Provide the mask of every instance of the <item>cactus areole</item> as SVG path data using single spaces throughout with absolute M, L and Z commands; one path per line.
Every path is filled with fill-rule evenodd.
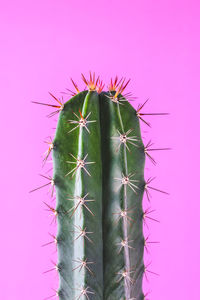
M 63 104 L 56 98 L 59 115 L 55 136 L 50 146 L 48 154 L 52 149 L 53 161 L 53 176 L 51 183 L 56 189 L 56 206 L 54 212 L 57 219 L 57 234 L 56 239 L 58 254 L 57 270 L 59 274 L 59 287 L 57 294 L 60 300 L 86 299 L 93 300 L 141 300 L 145 298 L 142 288 L 143 275 L 145 270 L 143 258 L 145 241 L 143 233 L 143 220 L 144 214 L 142 204 L 142 200 L 146 185 L 144 178 L 145 155 L 147 150 L 142 143 L 139 120 L 141 115 L 128 101 L 128 94 L 124 94 L 124 90 L 128 82 L 116 79 L 109 84 L 108 91 L 103 91 L 103 86 L 101 81 L 90 74 L 90 80 L 83 79 L 88 89 L 81 92 L 73 81 L 76 91 L 70 100 Z

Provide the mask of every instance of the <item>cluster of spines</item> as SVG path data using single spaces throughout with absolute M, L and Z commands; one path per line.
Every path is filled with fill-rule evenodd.
M 118 140 L 119 144 L 116 149 L 116 153 L 123 144 L 124 150 L 126 175 L 122 173 L 122 178 L 114 178 L 114 180 L 120 181 L 120 185 L 124 187 L 124 208 L 117 212 L 112 213 L 117 216 L 116 222 L 122 219 L 124 236 L 120 243 L 115 244 L 119 249 L 118 254 L 124 249 L 125 265 L 124 270 L 117 272 L 116 276 L 120 277 L 115 282 L 120 282 L 123 278 L 126 292 L 126 300 L 136 299 L 130 297 L 130 284 L 135 284 L 132 275 L 134 269 L 130 265 L 129 252 L 135 248 L 131 244 L 134 240 L 129 240 L 129 236 L 127 231 L 128 223 L 135 221 L 129 215 L 133 208 L 127 208 L 127 185 L 136 195 L 139 188 L 137 185 L 138 180 L 134 179 L 135 172 L 128 173 L 127 166 L 127 156 L 126 151 L 130 151 L 128 143 L 138 148 L 137 142 L 138 140 L 136 136 L 128 136 L 133 130 L 132 128 L 125 132 L 123 126 L 123 122 L 121 119 L 121 129 L 117 130 L 118 136 L 111 137 L 111 139 Z M 118 110 L 120 114 L 120 106 L 125 101 L 132 101 L 136 99 L 131 93 L 123 93 L 130 80 L 126 81 L 124 77 L 120 79 L 116 76 L 113 81 L 112 78 L 108 87 L 109 92 L 106 96 L 109 100 L 117 104 Z M 71 214 L 71 218 L 79 207 L 86 209 L 93 215 L 92 210 L 88 207 L 87 202 L 92 202 L 96 200 L 92 199 L 87 199 L 88 193 L 83 196 L 77 196 L 66 199 L 70 201 L 78 201 L 68 212 L 61 209 L 56 209 L 44 202 L 47 208 L 53 215 L 55 222 L 59 215 Z M 80 118 L 76 113 L 73 113 L 76 118 L 73 120 L 68 120 L 69 123 L 75 125 L 68 133 L 72 132 L 78 128 L 83 128 L 90 134 L 87 124 L 95 122 L 97 120 L 87 120 L 90 117 L 91 111 L 84 117 L 79 109 Z M 77 165 L 73 169 L 64 176 L 71 175 L 73 177 L 77 171 L 82 169 L 86 172 L 88 176 L 91 176 L 90 172 L 86 169 L 86 165 L 95 163 L 86 161 L 88 154 L 83 157 L 76 157 L 70 153 L 74 161 L 66 161 L 68 163 Z M 103 81 L 100 81 L 99 77 L 95 78 L 95 73 L 91 73 L 88 81 L 82 73 L 82 78 L 88 91 L 95 91 L 100 94 L 104 87 Z M 64 107 L 63 99 L 59 99 L 51 93 L 49 93 L 56 102 L 56 104 L 49 104 L 33 101 L 33 103 L 44 105 L 56 108 L 56 110 L 47 116 L 51 117 L 62 111 Z M 167 113 L 143 113 L 141 112 L 148 99 L 141 105 L 139 105 L 136 111 L 136 117 L 150 127 L 150 123 L 143 119 L 145 115 L 167 115 Z M 96 263 L 87 260 L 86 257 L 83 261 L 78 258 L 74 260 L 78 265 L 71 271 L 84 268 L 93 276 L 94 274 L 88 265 Z M 93 233 L 86 228 L 82 228 L 75 225 L 75 229 L 73 233 L 77 234 L 75 241 L 81 237 L 85 238 L 92 243 L 91 239 L 88 235 Z M 143 149 L 146 156 L 150 159 L 153 164 L 157 164 L 155 160 L 149 152 L 157 150 L 169 150 L 169 148 L 150 148 L 153 144 L 150 140 Z M 151 196 L 149 190 L 150 189 L 163 193 L 169 194 L 165 192 L 149 185 L 154 178 L 150 178 L 144 183 L 143 188 L 149 202 Z M 53 198 L 54 192 L 54 188 L 56 184 L 56 179 L 49 176 L 40 175 L 43 177 L 49 181 L 49 182 L 31 191 L 35 191 L 46 186 L 51 186 L 51 195 Z M 54 143 L 51 136 L 49 140 L 44 142 L 49 145 L 42 163 L 47 161 L 52 151 L 55 147 Z M 83 286 L 80 290 L 80 295 L 76 298 L 77 300 L 84 296 L 89 300 L 89 294 L 95 294 L 90 288 Z M 159 222 L 148 215 L 154 211 L 149 209 L 144 210 L 141 217 L 145 226 L 148 219 Z M 53 240 L 43 245 L 46 246 L 54 243 L 56 246 L 62 239 L 51 234 L 50 235 Z M 71 96 L 77 95 L 80 91 L 76 83 L 71 79 L 76 92 L 67 89 Z M 46 273 L 55 270 L 60 273 L 63 267 L 53 262 L 54 268 L 43 272 Z M 158 243 L 149 241 L 149 235 L 144 240 L 144 247 L 148 252 L 147 244 L 154 243 Z M 55 294 L 45 299 L 62 296 L 62 290 L 55 291 Z M 143 271 L 146 278 L 146 272 L 155 273 L 147 269 L 149 264 L 145 266 Z M 147 300 L 147 292 L 143 299 Z

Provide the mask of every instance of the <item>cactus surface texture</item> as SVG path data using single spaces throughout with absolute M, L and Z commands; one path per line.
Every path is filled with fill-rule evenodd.
M 64 103 L 51 94 L 57 104 L 51 106 L 56 107 L 59 117 L 55 135 L 47 152 L 46 160 L 52 150 L 53 162 L 53 178 L 49 178 L 52 189 L 56 189 L 56 209 L 50 208 L 54 213 L 57 221 L 57 234 L 55 238 L 58 252 L 58 258 L 56 269 L 59 275 L 59 287 L 57 294 L 60 300 L 84 299 L 89 300 L 140 300 L 145 299 L 142 287 L 143 276 L 145 271 L 143 256 L 145 244 L 143 229 L 144 214 L 142 202 L 144 191 L 148 198 L 147 183 L 144 179 L 144 168 L 146 155 L 154 162 L 148 151 L 149 143 L 145 148 L 141 136 L 139 119 L 143 120 L 140 113 L 141 106 L 137 111 L 128 101 L 129 93 L 123 94 L 128 83 L 124 79 L 118 80 L 117 77 L 111 81 L 106 92 L 103 91 L 103 84 L 90 73 L 89 81 L 82 75 L 87 89 L 81 92 L 72 80 L 76 90 L 71 99 Z

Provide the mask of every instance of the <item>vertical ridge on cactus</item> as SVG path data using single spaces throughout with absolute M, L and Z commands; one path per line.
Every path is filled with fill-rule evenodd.
M 53 157 L 53 178 L 44 176 L 49 182 L 33 191 L 49 185 L 56 190 L 56 207 L 54 208 L 45 203 L 49 211 L 53 212 L 57 222 L 57 236 L 50 235 L 54 240 L 44 245 L 55 243 L 58 251 L 58 261 L 51 270 L 56 269 L 59 275 L 59 288 L 55 295 L 61 300 L 73 300 L 77 299 L 98 300 L 141 300 L 145 298 L 142 287 L 143 276 L 147 270 L 144 264 L 143 255 L 148 243 L 153 243 L 144 238 L 143 227 L 146 218 L 157 221 L 153 218 L 147 216 L 152 210 L 143 211 L 142 201 L 144 193 L 150 198 L 149 189 L 166 193 L 149 185 L 153 179 L 144 180 L 144 168 L 146 155 L 155 165 L 155 160 L 150 156 L 149 151 L 158 150 L 165 150 L 169 148 L 151 149 L 151 140 L 145 147 L 141 137 L 139 119 L 149 125 L 142 117 L 146 114 L 140 112 L 147 101 L 136 110 L 129 104 L 128 99 L 134 99 L 130 93 L 123 94 L 130 80 L 120 79 L 116 76 L 110 83 L 107 92 L 103 91 L 104 85 L 101 80 L 90 73 L 89 81 L 82 73 L 82 78 L 88 90 L 80 91 L 76 83 L 71 79 L 75 92 L 67 89 L 73 97 L 65 103 L 50 93 L 51 97 L 57 102 L 53 105 L 37 102 L 33 103 L 54 107 L 56 111 L 52 112 L 49 117 L 59 113 L 59 118 L 54 139 L 45 142 L 48 146 L 43 163 L 47 161 L 51 153 Z
M 134 297 L 137 299 L 142 299 L 143 249 L 143 244 L 142 219 L 140 215 L 142 211 L 142 202 L 144 175 L 144 162 L 145 158 L 143 150 L 141 151 L 143 145 L 139 127 L 139 122 L 134 109 L 128 102 L 123 102 L 123 106 L 117 101 L 109 101 L 107 92 L 100 95 L 101 115 L 102 141 L 102 155 L 103 187 L 103 218 L 104 258 L 104 295 L 103 299 L 130 299 Z M 131 245 L 127 242 L 124 243 L 123 251 L 118 252 L 120 248 L 116 246 L 122 241 L 127 241 L 132 240 Z M 129 133 L 135 137 L 128 140 Z M 123 97 L 119 93 L 119 99 Z M 115 93 L 112 91 L 110 97 Z M 117 140 L 112 138 L 118 136 Z

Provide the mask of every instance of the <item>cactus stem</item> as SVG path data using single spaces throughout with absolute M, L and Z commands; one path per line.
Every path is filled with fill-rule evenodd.
M 70 133 L 79 127 L 85 128 L 89 134 L 90 132 L 88 128 L 87 129 L 87 124 L 92 123 L 97 121 L 95 120 L 91 120 L 89 121 L 87 120 L 91 113 L 90 111 L 87 116 L 84 119 L 83 117 L 80 110 L 79 111 L 81 118 L 79 118 L 77 114 L 73 112 L 73 114 L 78 118 L 78 122 L 77 120 L 69 120 L 67 121 L 71 124 L 79 124 L 76 126 L 67 133 Z
M 91 175 L 87 169 L 86 170 L 85 165 L 93 164 L 96 162 L 85 162 L 86 159 L 88 155 L 87 153 L 83 159 L 80 159 L 78 155 L 78 158 L 76 158 L 70 153 L 70 155 L 77 161 L 75 162 L 67 161 L 67 163 L 74 164 L 76 164 L 76 167 L 74 168 L 69 172 L 64 176 L 66 176 L 70 175 L 72 172 L 72 178 L 78 170 L 78 169 L 82 169 L 83 168 L 86 173 L 90 176 L 91 176 Z
M 86 238 L 89 242 L 93 243 L 93 241 L 86 235 L 91 234 L 95 233 L 93 232 L 89 232 L 85 230 L 88 228 L 84 227 L 86 228 L 82 228 L 79 226 L 74 225 L 75 228 L 79 230 L 77 231 L 70 231 L 74 233 L 78 233 L 78 235 L 74 240 L 74 242 L 80 238 L 81 237 Z
M 90 213 L 91 214 L 94 216 L 93 212 L 90 210 L 86 204 L 88 202 L 92 202 L 96 201 L 92 199 L 93 200 L 85 199 L 88 195 L 90 193 L 87 193 L 84 197 L 76 196 L 72 198 L 67 199 L 67 200 L 72 201 L 76 200 L 79 202 L 69 210 L 68 211 L 69 213 L 72 209 L 73 211 L 71 217 L 72 217 L 78 208 L 79 207 L 85 207 Z M 82 208 L 81 211 L 82 213 Z M 80 216 L 81 218 L 81 215 Z
M 124 144 L 125 146 L 128 150 L 130 153 L 130 150 L 127 144 L 128 143 L 129 143 L 137 147 L 139 146 L 132 142 L 137 141 L 138 141 L 137 137 L 136 136 L 132 136 L 128 137 L 128 136 L 133 130 L 134 129 L 129 129 L 128 131 L 124 133 L 120 133 L 118 129 L 117 131 L 119 135 L 116 137 L 111 137 L 111 139 L 115 139 L 119 140 L 120 143 L 116 150 L 116 152 L 118 152 L 121 145 Z
M 139 120 L 135 110 L 130 104 L 125 102 L 134 100 L 132 94 L 124 91 L 129 83 L 124 77 L 119 80 L 117 76 L 111 82 L 108 92 L 101 93 L 104 85 L 95 74 L 90 72 L 88 80 L 82 73 L 82 78 L 87 87 L 82 93 L 75 82 L 71 79 L 74 88 L 66 90 L 74 97 L 64 105 L 61 100 L 50 94 L 54 101 L 53 105 L 49 104 L 41 104 L 53 107 L 56 111 L 48 116 L 52 116 L 61 111 L 55 136 L 50 141 L 46 141 L 48 148 L 45 154 L 44 162 L 49 161 L 52 154 L 54 162 L 54 171 L 53 178 L 44 176 L 49 181 L 46 185 L 52 186 L 52 196 L 55 188 L 57 201 L 55 205 L 45 203 L 46 208 L 58 223 L 58 231 L 57 236 L 52 236 L 50 241 L 43 246 L 55 243 L 58 248 L 58 263 L 44 273 L 55 270 L 59 272 L 60 281 L 59 290 L 55 295 L 62 299 L 69 299 L 84 300 L 109 298 L 126 300 L 143 298 L 142 283 L 144 268 L 144 261 L 143 257 L 144 245 L 150 245 L 149 240 L 144 239 L 143 228 L 143 222 L 148 218 L 153 220 L 149 214 L 150 210 L 143 212 L 142 205 L 142 198 L 145 191 L 149 193 L 148 183 L 144 181 L 145 150 L 149 154 L 151 150 L 145 149 L 142 141 Z M 119 153 L 115 154 L 115 146 Z M 120 254 L 118 258 L 112 254 Z M 62 239 L 59 244 L 57 237 Z M 114 276 L 109 276 L 110 270 Z
M 94 275 L 94 274 L 87 265 L 90 264 L 94 264 L 94 262 L 91 262 L 87 261 L 87 257 L 85 260 L 77 259 L 79 260 L 72 260 L 75 262 L 80 264 L 71 271 L 73 271 L 77 269 L 81 269 L 79 271 L 83 270 L 82 269 L 82 268 L 86 268 L 90 273 L 93 277 Z
M 91 291 L 87 290 L 90 288 L 88 287 L 84 287 L 84 286 L 80 289 L 76 289 L 76 290 L 81 292 L 79 296 L 75 297 L 74 300 L 76 299 L 77 300 L 81 299 L 82 295 L 84 298 L 84 295 L 87 299 L 88 300 L 89 300 L 89 298 L 88 294 L 93 294 L 94 296 L 95 293 Z

